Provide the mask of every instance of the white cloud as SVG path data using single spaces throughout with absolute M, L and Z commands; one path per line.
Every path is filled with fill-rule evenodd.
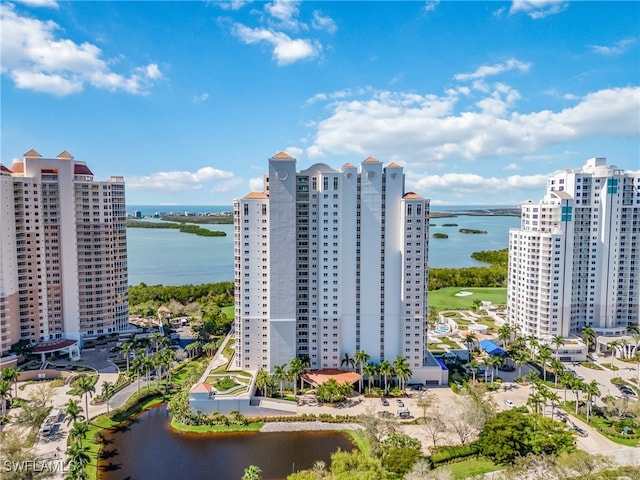
M 504 167 L 503 166 L 503 170 L 508 171 L 520 170 L 521 167 L 516 163 L 511 163 Z
M 300 60 L 316 57 L 321 53 L 321 46 L 316 42 L 310 40 L 300 39 L 293 39 L 281 32 L 276 32 L 262 28 L 250 28 L 240 24 L 235 24 L 233 32 L 240 40 L 247 44 L 252 44 L 264 42 L 270 44 L 273 48 L 273 56 L 276 60 L 277 64 L 281 66 L 290 64 Z
M 208 166 L 200 169 L 195 172 L 181 171 L 157 172 L 147 176 L 131 177 L 126 179 L 127 188 L 133 190 L 157 191 L 176 192 L 188 190 L 202 190 L 208 183 L 215 182 L 211 189 L 223 189 L 225 184 L 231 182 L 233 187 L 237 185 L 237 181 L 233 173 L 212 167 Z
M 195 95 L 192 99 L 192 103 L 202 103 L 208 100 L 209 98 L 209 94 L 205 92 L 199 95 Z
M 618 55 L 623 53 L 632 45 L 637 42 L 635 38 L 627 38 L 617 42 L 612 46 L 607 46 L 589 45 L 589 48 L 595 53 L 603 55 Z
M 254 177 L 249 180 L 249 184 L 251 192 L 256 191 L 263 191 L 264 185 L 263 177 Z
M 294 0 L 276 0 L 272 3 L 266 3 L 264 9 L 268 14 L 279 22 L 278 27 L 296 30 L 301 26 L 296 18 L 299 13 L 299 9 L 300 1 Z
M 17 87 L 63 96 L 82 91 L 86 83 L 95 87 L 115 91 L 120 90 L 134 94 L 146 94 L 153 80 L 161 78 L 162 74 L 156 64 L 136 67 L 129 76 L 111 71 L 107 61 L 102 59 L 102 51 L 95 45 L 85 42 L 79 45 L 70 39 L 58 38 L 56 34 L 60 27 L 54 22 L 35 19 L 18 15 L 11 4 L 1 4 L 0 8 L 1 34 L 2 73 L 10 76 Z
M 211 2 L 212 3 L 218 6 L 224 10 L 238 10 L 242 8 L 246 4 L 252 3 L 252 0 L 216 0 Z
M 452 204 L 456 198 L 463 199 L 464 203 L 469 203 L 470 198 L 478 198 L 478 204 L 505 203 L 505 199 L 510 199 L 515 203 L 529 196 L 544 190 L 548 175 L 531 175 L 527 176 L 515 175 L 501 178 L 493 176 L 487 177 L 470 173 L 449 173 L 441 175 L 417 175 L 407 171 L 407 189 L 419 193 L 428 198 L 445 198 Z
M 493 65 L 484 65 L 478 68 L 475 72 L 469 73 L 462 73 L 454 75 L 454 80 L 463 81 L 483 79 L 489 76 L 493 76 L 507 71 L 516 70 L 522 73 L 525 73 L 530 69 L 531 63 L 522 62 L 516 59 L 510 59 L 505 62 Z
M 313 13 L 312 25 L 315 29 L 320 30 L 326 31 L 332 34 L 337 31 L 337 26 L 333 19 L 327 16 L 323 16 L 321 12 L 316 9 Z
M 29 7 L 41 7 L 58 9 L 59 6 L 56 0 L 18 0 L 17 3 L 21 3 Z
M 423 10 L 426 12 L 430 12 L 435 11 L 436 8 L 440 2 L 439 0 L 427 0 L 424 5 Z
M 551 15 L 557 14 L 562 12 L 568 8 L 568 3 L 561 0 L 514 0 L 509 13 L 514 14 L 522 12 L 534 19 L 541 19 Z
M 332 104 L 329 116 L 317 123 L 315 138 L 306 151 L 308 157 L 320 157 L 326 154 L 349 154 L 364 155 L 371 152 L 394 161 L 402 161 L 413 167 L 453 160 L 476 160 L 534 153 L 544 148 L 598 135 L 637 136 L 640 129 L 640 87 L 606 89 L 591 93 L 582 98 L 573 106 L 556 112 L 547 110 L 519 114 L 511 108 L 519 94 L 504 84 L 497 84 L 485 99 L 479 101 L 480 111 L 457 111 L 459 98 L 455 90 L 449 90 L 442 96 L 410 94 L 386 91 L 376 91 L 367 98 L 337 101 Z

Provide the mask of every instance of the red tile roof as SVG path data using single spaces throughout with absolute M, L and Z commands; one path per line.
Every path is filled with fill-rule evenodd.
M 77 340 L 63 339 L 54 340 L 45 342 L 41 342 L 32 349 L 32 353 L 47 353 L 57 351 L 63 348 L 65 348 L 77 343 Z
M 373 157 L 370 156 L 364 160 L 363 163 L 379 163 L 379 161 Z
M 277 159 L 292 159 L 294 158 L 284 152 L 280 152 L 272 157 L 272 158 Z
M 27 157 L 35 157 L 42 158 L 42 157 L 35 149 L 31 149 L 22 156 Z
M 339 384 L 352 384 L 356 382 L 360 379 L 360 375 L 355 372 L 347 371 L 336 369 L 324 369 L 315 371 L 308 372 L 302 375 L 305 381 L 306 381 L 314 386 L 322 385 L 332 378 L 336 380 Z
M 262 192 L 252 192 L 244 196 L 245 199 L 267 199 L 269 198 L 268 195 Z
M 89 175 L 93 176 L 93 174 L 91 170 L 84 164 L 80 164 L 76 163 L 74 166 L 74 174 L 77 175 Z
M 3 172 L 12 173 L 11 170 L 2 164 L 0 164 L 0 171 Z
M 419 195 L 413 192 L 407 192 L 403 197 L 403 199 L 421 199 L 423 198 Z
M 11 165 L 10 169 L 12 173 L 24 173 L 24 163 L 21 161 L 16 161 Z
M 69 152 L 65 150 L 56 157 L 59 158 L 72 159 L 74 158 Z
M 209 393 L 213 390 L 213 386 L 210 384 L 206 382 L 200 382 L 193 385 L 194 386 L 190 389 L 190 393 Z

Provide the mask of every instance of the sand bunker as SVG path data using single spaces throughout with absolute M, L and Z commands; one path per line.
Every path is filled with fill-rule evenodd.
M 457 293 L 456 292 L 455 296 L 460 297 L 464 297 L 473 295 L 473 292 L 463 291 L 461 291 Z

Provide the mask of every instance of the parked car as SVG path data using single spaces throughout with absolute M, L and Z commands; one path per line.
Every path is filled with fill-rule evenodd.
M 412 385 L 410 386 L 411 390 L 418 391 L 423 391 L 425 386 L 417 384 L 419 385 Z
M 580 427 L 574 424 L 573 429 L 579 436 L 583 437 L 587 437 L 588 435 L 586 431 Z
M 516 369 L 514 366 L 510 365 L 503 365 L 499 367 L 500 372 L 501 371 L 508 372 L 512 372 L 516 370 Z
M 515 408 L 515 405 L 513 401 L 506 399 L 504 402 L 505 406 L 509 408 Z
M 389 403 L 387 399 L 385 398 L 381 398 L 381 404 L 384 406 L 389 406 Z
M 410 412 L 409 410 L 405 408 L 406 409 L 399 409 L 397 413 L 399 418 L 410 418 Z
M 396 402 L 398 407 L 403 408 L 405 406 L 403 401 L 401 399 L 397 399 Z
M 47 421 L 42 427 L 40 431 L 40 432 L 43 436 L 47 436 L 52 432 L 54 425 L 54 423 L 50 421 Z

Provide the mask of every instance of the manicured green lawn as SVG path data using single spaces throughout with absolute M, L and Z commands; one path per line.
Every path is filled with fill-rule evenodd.
M 486 473 L 498 470 L 502 467 L 493 463 L 492 461 L 485 458 L 477 458 L 471 460 L 455 463 L 441 467 L 441 469 L 451 471 L 453 478 L 458 479 L 473 478 L 478 475 L 482 475 Z
M 235 317 L 235 307 L 236 306 L 232 305 L 230 306 L 222 307 L 221 311 L 226 315 L 227 319 L 234 319 Z
M 507 299 L 507 288 L 474 288 L 448 287 L 433 291 L 429 291 L 428 296 L 429 307 L 433 306 L 439 311 L 450 309 L 456 310 L 471 309 L 474 300 L 489 301 L 494 305 L 505 304 Z M 454 295 L 460 291 L 472 292 L 473 295 L 458 297 Z

